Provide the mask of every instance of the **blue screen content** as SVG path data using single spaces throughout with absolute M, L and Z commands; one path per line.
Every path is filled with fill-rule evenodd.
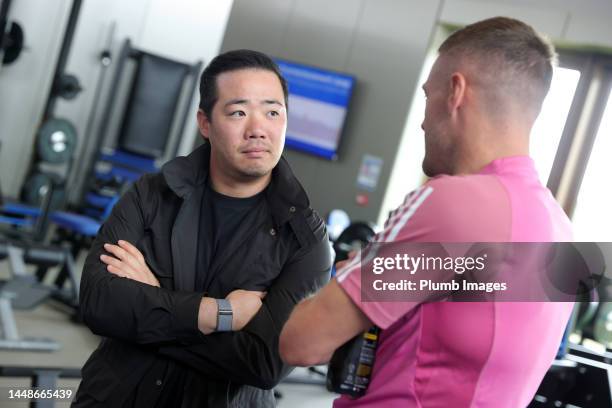
M 355 81 L 354 77 L 346 74 L 342 74 L 276 59 L 275 60 L 288 83 L 289 97 L 289 106 L 288 125 L 286 137 L 286 146 L 320 156 L 329 159 L 335 159 L 350 99 Z

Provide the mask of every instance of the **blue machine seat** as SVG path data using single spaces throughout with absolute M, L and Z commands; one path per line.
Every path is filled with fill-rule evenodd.
M 6 202 L 0 208 L 2 212 L 7 213 L 31 217 L 38 217 L 41 211 L 38 207 L 12 202 Z
M 103 210 L 104 209 L 112 202 L 114 197 L 109 197 L 98 194 L 92 193 L 88 193 L 87 195 L 86 193 L 85 201 L 89 204 L 93 206 Z
M 18 227 L 32 227 L 35 225 L 34 224 L 33 220 L 29 218 L 11 217 L 0 215 L 0 224 L 6 224 Z
M 119 196 L 115 196 L 110 199 L 101 215 L 100 219 L 93 218 L 89 216 L 85 215 L 61 211 L 56 211 L 50 214 L 50 220 L 60 227 L 78 234 L 89 237 L 94 237 L 97 233 L 105 219 L 109 216 L 112 209 L 119 199 Z
M 102 222 L 87 216 L 79 214 L 60 211 L 56 211 L 50 214 L 50 220 L 56 224 L 56 225 L 79 234 L 86 236 L 95 236 L 100 228 L 102 223 Z
M 13 202 L 6 202 L 0 206 L 0 224 L 5 224 L 20 227 L 33 227 L 37 217 L 41 214 L 40 208 Z

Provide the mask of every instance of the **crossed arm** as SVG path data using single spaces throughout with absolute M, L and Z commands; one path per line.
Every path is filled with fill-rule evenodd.
M 160 283 L 148 266 L 141 252 L 132 244 L 123 240 L 119 240 L 116 245 L 109 243 L 104 244 L 104 249 L 113 256 L 104 254 L 100 255 L 100 259 L 106 266 L 107 271 L 119 277 L 127 278 L 151 286 L 160 287 Z M 262 304 L 262 300 L 265 295 L 265 292 L 251 291 L 237 289 L 228 294 L 226 298 L 232 306 L 233 315 L 232 322 L 232 331 L 240 331 L 258 311 Z M 216 329 L 218 308 L 214 298 L 203 297 L 199 304 L 197 321 L 198 329 L 205 335 L 212 333 Z
M 303 297 L 318 290 L 329 278 L 329 245 L 322 239 L 308 250 L 297 252 L 272 284 L 263 300 L 257 299 L 261 306 L 249 320 L 247 315 L 241 331 L 203 335 L 204 328 L 214 326 L 201 320 L 199 315 L 213 317 L 216 325 L 216 309 L 207 310 L 206 304 L 202 305 L 202 293 L 170 290 L 161 286 L 150 270 L 137 268 L 134 262 L 147 266 L 128 245 L 118 243 L 119 239 L 135 243 L 142 237 L 145 223 L 139 202 L 150 201 L 151 197 L 140 197 L 137 186 L 122 198 L 103 227 L 93 245 L 84 268 L 81 284 L 81 307 L 85 322 L 95 334 L 137 344 L 147 345 L 147 349 L 191 367 L 206 377 L 217 380 L 225 379 L 262 388 L 271 388 L 291 370 L 280 358 L 278 347 L 280 332 L 292 309 Z M 123 269 L 105 262 L 100 256 L 105 251 L 123 263 Z M 108 250 L 123 254 L 124 260 Z M 115 247 L 104 248 L 104 243 L 109 243 Z

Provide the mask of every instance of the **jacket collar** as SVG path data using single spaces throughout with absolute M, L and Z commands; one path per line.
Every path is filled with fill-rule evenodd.
M 270 206 L 275 225 L 280 226 L 289 220 L 294 214 L 307 209 L 310 205 L 309 200 L 303 188 L 293 173 L 285 158 L 281 157 L 279 162 L 272 171 L 271 183 L 265 191 L 266 199 Z M 163 166 L 161 171 L 170 189 L 178 196 L 186 201 L 196 189 L 201 188 L 205 185 L 209 171 L 210 161 L 210 145 L 206 142 L 187 156 L 178 157 L 169 161 Z

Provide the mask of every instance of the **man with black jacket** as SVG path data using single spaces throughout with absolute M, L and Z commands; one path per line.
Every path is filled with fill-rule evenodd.
M 198 124 L 206 143 L 187 156 L 168 161 L 159 174 L 145 175 L 123 196 L 100 231 L 86 260 L 81 283 L 81 308 L 85 323 L 104 339 L 83 367 L 83 378 L 73 406 L 152 407 L 179 407 L 274 406 L 272 388 L 291 370 L 279 357 L 278 342 L 280 331 L 296 303 L 317 290 L 330 278 L 331 254 L 323 221 L 309 206 L 307 195 L 281 156 L 287 123 L 287 86 L 276 65 L 267 55 L 242 49 L 217 56 L 204 71 L 201 78 Z

